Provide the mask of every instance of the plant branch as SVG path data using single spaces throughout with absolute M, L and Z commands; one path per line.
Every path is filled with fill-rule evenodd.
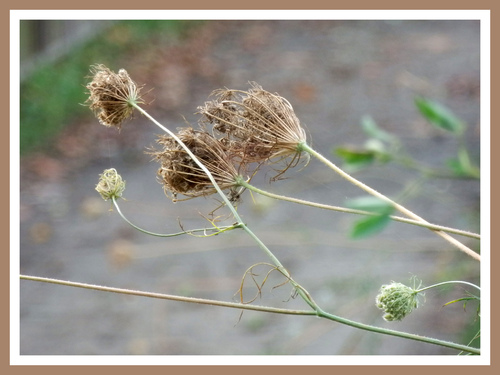
M 201 232 L 213 231 L 212 235 L 213 235 L 225 232 L 229 230 L 235 229 L 241 227 L 241 224 L 237 224 L 229 226 L 223 226 L 219 228 L 216 227 L 212 228 L 207 228 L 193 229 L 191 230 L 168 234 L 155 233 L 144 229 L 139 227 L 134 224 L 122 213 L 117 201 L 116 200 L 115 196 L 113 196 L 112 199 L 114 205 L 117 211 L 122 218 L 124 220 L 130 225 L 134 228 L 143 233 L 154 236 L 161 237 L 173 237 L 186 234 L 191 234 Z
M 324 204 L 309 201 L 277 194 L 263 190 L 249 183 L 243 179 L 238 180 L 239 186 L 242 186 L 256 193 L 275 199 L 309 206 L 321 209 L 331 210 L 346 213 L 371 216 L 376 216 L 376 213 L 372 212 L 347 208 L 343 207 Z M 438 230 L 463 236 L 476 239 L 480 239 L 480 235 L 476 233 L 471 232 L 421 221 L 391 215 L 389 216 L 392 220 L 404 223 L 427 228 L 434 230 Z
M 399 337 L 446 347 L 479 355 L 480 353 L 480 349 L 460 344 L 433 338 L 409 333 L 392 330 L 373 326 L 343 318 L 334 315 L 320 310 L 317 316 L 356 328 L 372 332 Z
M 223 200 L 226 205 L 231 211 L 237 222 L 237 226 L 244 229 L 273 262 L 284 276 L 288 278 L 299 294 L 305 301 L 310 306 L 315 310 L 319 308 L 312 299 L 304 288 L 294 281 L 278 259 L 274 255 L 271 251 L 250 229 L 242 220 L 235 208 L 221 189 L 208 169 L 203 164 L 179 138 L 177 135 L 162 125 L 144 110 L 136 103 L 132 101 L 131 105 L 138 110 L 155 124 L 177 141 L 192 159 L 205 173 L 209 178 L 214 187 Z
M 221 301 L 165 294 L 110 287 L 62 280 L 49 278 L 25 275 L 20 275 L 20 279 L 48 283 L 93 290 L 160 299 L 225 307 L 282 314 L 316 316 L 330 320 L 356 328 L 376 333 L 390 335 L 402 338 L 414 340 L 446 347 L 474 354 L 480 354 L 480 349 L 475 348 L 455 343 L 432 338 L 404 332 L 396 331 L 369 325 L 349 320 L 326 312 L 316 306 L 315 311 L 297 310 L 277 308 L 263 306 Z
M 399 211 L 409 217 L 426 224 L 430 224 L 428 222 L 405 207 L 399 204 L 353 177 L 344 171 L 329 160 L 327 159 L 304 142 L 300 146 L 300 150 L 305 151 L 319 160 L 342 177 L 356 186 L 376 197 L 389 203 Z M 431 229 L 437 234 L 466 254 L 479 261 L 480 261 L 480 255 L 448 234 L 440 230 Z
M 467 282 L 458 280 L 459 281 L 448 281 L 442 282 L 418 289 L 417 292 L 421 292 L 432 288 L 448 284 L 464 284 L 475 288 L 479 290 L 480 292 L 481 288 L 480 287 L 472 283 Z
M 25 275 L 20 275 L 20 279 L 49 283 L 73 287 L 108 292 L 145 297 L 168 300 L 217 306 L 265 312 L 296 315 L 316 315 L 317 312 L 305 310 L 295 310 L 269 307 L 265 306 L 253 305 L 215 300 L 197 298 L 149 292 L 127 289 L 103 286 L 91 284 L 49 278 Z

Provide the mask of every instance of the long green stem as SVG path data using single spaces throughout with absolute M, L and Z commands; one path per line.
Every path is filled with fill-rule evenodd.
M 389 203 L 399 211 L 409 217 L 426 224 L 430 224 L 428 222 L 405 207 L 399 204 L 353 177 L 344 171 L 329 160 L 327 159 L 304 142 L 299 146 L 300 150 L 308 153 L 319 160 L 342 177 L 356 186 L 376 197 Z M 474 251 L 446 233 L 440 230 L 431 229 L 437 234 L 462 251 L 476 260 L 480 261 L 480 255 L 475 252 Z
M 208 177 L 228 208 L 230 209 L 237 222 L 239 227 L 243 228 L 255 241 L 259 246 L 273 262 L 278 268 L 290 281 L 304 300 L 314 309 L 318 308 L 312 300 L 308 293 L 298 284 L 294 281 L 278 259 L 274 255 L 271 251 L 248 227 L 242 220 L 236 210 L 227 197 L 220 188 L 210 172 L 182 141 L 171 131 L 162 125 L 155 119 L 151 116 L 136 103 L 132 102 L 131 104 L 145 116 L 164 131 L 174 138 L 183 148 L 187 153 L 205 173 Z
M 354 327 L 374 332 L 387 334 L 404 338 L 426 342 L 444 346 L 472 353 L 479 354 L 479 350 L 467 346 L 444 341 L 401 332 L 393 331 L 356 322 L 324 312 L 313 300 L 307 291 L 301 286 L 293 280 L 288 272 L 270 250 L 248 227 L 241 219 L 233 205 L 222 191 L 213 177 L 210 172 L 177 136 L 158 122 L 134 102 L 133 106 L 154 123 L 171 136 L 185 149 L 188 154 L 207 175 L 215 188 L 238 222 L 238 226 L 244 229 L 254 240 L 273 262 L 284 276 L 288 278 L 291 283 L 295 288 L 297 292 L 314 311 L 301 315 L 315 315 Z M 224 303 L 224 306 L 230 307 L 245 306 L 250 305 L 234 304 Z M 149 296 L 158 298 L 158 295 L 152 294 Z M 202 302 L 192 300 L 191 302 L 201 303 Z M 314 151 L 305 145 L 309 150 Z M 419 218 L 418 219 L 423 221 L 423 219 Z M 185 298 L 184 301 L 188 302 Z
M 168 234 L 164 234 L 152 232 L 139 227 L 134 224 L 122 213 L 117 201 L 113 195 L 112 200 L 114 205 L 117 211 L 122 218 L 124 220 L 130 225 L 134 228 L 141 232 L 152 236 L 161 237 L 173 237 L 182 235 L 187 234 L 192 234 L 200 232 L 206 233 L 207 231 L 215 232 L 210 234 L 211 235 L 222 233 L 229 230 L 236 229 L 242 226 L 239 224 L 228 226 L 217 227 L 211 228 L 204 228 L 196 229 L 174 233 Z
M 20 279 L 49 283 L 68 286 L 101 291 L 130 295 L 161 299 L 183 302 L 194 303 L 217 306 L 241 309 L 267 312 L 274 313 L 298 315 L 316 315 L 316 311 L 302 310 L 295 310 L 269 307 L 265 306 L 253 305 L 215 300 L 188 297 L 157 293 L 110 287 L 84 283 L 75 282 L 50 278 L 25 275 L 20 275 Z
M 372 332 L 404 338 L 437 345 L 463 351 L 474 354 L 480 354 L 480 349 L 475 348 L 451 342 L 403 332 L 386 329 L 352 321 L 348 319 L 342 318 L 326 312 L 316 306 L 315 311 L 286 309 L 263 306 L 213 300 L 149 292 L 103 286 L 41 277 L 25 275 L 20 275 L 20 279 L 61 285 L 101 291 L 168 300 L 217 306 L 265 312 L 294 315 L 316 316 L 330 320 L 356 328 Z
M 238 180 L 238 184 L 258 194 L 276 199 L 309 206 L 317 208 L 353 214 L 374 216 L 376 213 L 361 210 L 351 209 L 343 207 L 329 205 L 286 196 L 277 194 L 258 188 L 255 186 L 250 184 L 242 178 Z M 390 217 L 392 220 L 426 228 L 434 230 L 438 230 L 463 236 L 476 239 L 480 239 L 480 235 L 476 233 L 425 222 L 405 218 L 392 215 Z
M 425 287 L 422 288 L 416 291 L 416 292 L 420 292 L 436 287 L 448 284 L 462 284 L 470 286 L 475 288 L 479 290 L 480 291 L 481 290 L 480 287 L 472 283 L 467 282 L 458 280 L 459 281 L 448 281 L 442 282 Z
M 480 349 L 471 347 L 469 346 L 455 343 L 441 340 L 429 337 L 403 332 L 373 326 L 353 321 L 330 314 L 321 310 L 318 312 L 318 316 L 325 318 L 356 328 L 372 332 L 400 337 L 413 340 L 442 346 L 463 351 L 470 353 L 480 355 Z

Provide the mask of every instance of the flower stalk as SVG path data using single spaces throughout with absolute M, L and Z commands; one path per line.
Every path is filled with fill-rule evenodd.
M 319 308 L 315 311 L 307 310 L 294 310 L 247 304 L 197 298 L 172 295 L 118 288 L 90 284 L 26 275 L 20 275 L 20 280 L 26 280 L 49 283 L 100 291 L 168 300 L 209 305 L 247 310 L 293 315 L 312 316 L 316 316 L 356 328 L 376 333 L 388 335 L 422 342 L 441 346 L 478 355 L 480 354 L 480 349 L 452 342 L 384 328 L 369 325 L 343 318 L 326 312 Z
M 319 160 L 342 177 L 356 186 L 376 197 L 392 205 L 397 210 L 411 218 L 424 224 L 431 224 L 424 219 L 403 206 L 399 204 L 353 177 L 344 171 L 305 143 L 302 143 L 301 149 Z M 480 255 L 465 245 L 448 234 L 440 230 L 430 229 L 457 248 L 473 258 L 480 261 Z
M 273 193 L 259 188 L 251 184 L 247 181 L 240 177 L 237 182 L 241 186 L 255 193 L 275 199 L 304 205 L 316 208 L 359 215 L 376 216 L 377 213 L 362 210 L 352 209 L 344 207 L 329 205 L 296 198 Z M 392 215 L 389 215 L 390 219 L 396 221 L 412 225 L 423 227 L 434 230 L 438 230 L 463 236 L 475 239 L 480 239 L 480 235 L 472 232 L 458 229 L 420 221 L 410 219 Z
M 130 221 L 122 212 L 115 197 L 113 197 L 112 201 L 118 213 L 122 218 L 126 222 L 135 229 L 145 234 L 158 237 L 174 237 L 187 234 L 203 233 L 205 237 L 216 235 L 234 229 L 241 228 L 241 224 L 236 224 L 228 226 L 224 226 L 211 228 L 204 228 L 188 230 L 180 232 L 174 233 L 165 234 L 152 232 L 139 227 Z M 213 232 L 208 234 L 207 232 Z
M 212 125 L 214 136 L 203 130 L 187 128 L 176 134 L 159 123 L 140 106 L 143 102 L 140 96 L 141 89 L 130 78 L 127 72 L 122 69 L 116 75 L 103 65 L 97 65 L 92 68 L 95 77 L 88 85 L 90 107 L 103 125 L 117 128 L 137 110 L 166 133 L 157 140 L 163 149 L 150 152 L 161 164 L 158 175 L 166 190 L 176 202 L 178 193 L 191 198 L 218 193 L 236 220 L 232 226 L 211 229 L 215 234 L 238 228 L 243 229 L 272 261 L 276 268 L 292 285 L 297 293 L 311 307 L 311 311 L 279 309 L 269 307 L 168 295 L 114 288 L 22 275 L 22 279 L 118 293 L 243 309 L 297 315 L 313 315 L 368 331 L 435 344 L 479 355 L 480 350 L 468 346 L 363 324 L 325 312 L 302 286 L 295 281 L 274 254 L 242 220 L 234 204 L 241 187 L 275 198 L 322 208 L 358 214 L 372 214 L 364 211 L 339 208 L 266 193 L 250 185 L 247 176 L 256 173 L 261 166 L 285 160 L 287 165 L 273 178 L 278 178 L 291 167 L 297 165 L 303 155 L 317 158 L 334 171 L 360 188 L 392 205 L 411 219 L 396 218 L 392 219 L 428 227 L 465 252 L 479 260 L 479 255 L 444 232 L 445 228 L 429 223 L 409 210 L 352 177 L 307 145 L 305 133 L 290 103 L 279 95 L 269 93 L 253 82 L 249 91 L 223 89 L 214 91 L 216 99 L 197 109 L 202 116 L 201 125 Z M 200 229 L 167 235 L 146 231 L 134 225 L 122 213 L 116 200 L 123 194 L 124 185 L 115 182 L 117 174 L 114 179 L 104 181 L 99 193 L 106 199 L 111 199 L 122 218 L 136 229 L 148 234 L 165 237 L 208 230 Z M 412 289 L 408 295 L 410 303 L 401 315 L 392 315 L 396 319 L 403 316 L 416 307 L 416 297 L 419 292 Z M 393 299 L 381 297 L 378 302 L 391 311 Z M 228 189 L 233 196 L 229 196 L 223 191 Z

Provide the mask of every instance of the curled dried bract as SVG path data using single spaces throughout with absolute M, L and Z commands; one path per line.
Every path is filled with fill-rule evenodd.
M 190 198 L 211 195 L 217 191 L 208 176 L 177 141 L 173 137 L 162 135 L 156 141 L 163 148 L 159 150 L 154 150 L 150 152 L 161 165 L 157 173 L 160 181 L 163 185 L 165 191 L 173 200 L 177 200 L 177 195 L 181 194 Z M 216 182 L 222 190 L 230 189 L 235 196 L 238 183 L 239 174 L 233 162 L 231 154 L 225 145 L 205 130 L 195 130 L 189 127 L 179 130 L 177 136 L 209 171 Z
M 211 124 L 214 130 L 235 140 L 242 142 L 261 143 L 260 158 L 269 158 L 297 152 L 298 145 L 306 141 L 306 134 L 294 112 L 293 108 L 287 100 L 277 94 L 273 94 L 264 90 L 257 83 L 252 83 L 252 87 L 247 91 L 220 89 L 213 92 L 216 100 L 206 102 L 204 106 L 198 107 L 198 112 L 203 115 L 202 122 Z
M 133 103 L 138 104 L 143 102 L 140 96 L 141 88 L 133 81 L 124 69 L 120 69 L 117 74 L 102 64 L 91 66 L 92 81 L 88 83 L 86 87 L 89 93 L 89 97 L 87 101 L 91 110 L 93 110 L 100 123 L 106 126 L 113 127 L 120 129 L 123 121 L 131 117 L 134 109 Z
M 205 125 L 210 124 L 213 128 L 214 132 L 222 136 L 221 140 L 231 147 L 240 157 L 241 161 L 262 163 L 292 157 L 283 172 L 291 166 L 296 164 L 300 158 L 301 152 L 301 145 L 306 142 L 306 134 L 291 105 L 285 98 L 267 91 L 255 83 L 251 83 L 251 88 L 247 91 L 224 89 L 215 90 L 212 94 L 217 99 L 207 102 L 202 106 L 198 107 L 198 113 L 203 115 L 201 123 Z

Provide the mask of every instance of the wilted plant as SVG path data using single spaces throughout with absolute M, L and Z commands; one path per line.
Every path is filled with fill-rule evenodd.
M 201 169 L 173 137 L 161 135 L 156 141 L 163 149 L 149 151 L 161 165 L 158 171 L 159 180 L 163 185 L 166 193 L 171 195 L 172 200 L 177 201 L 177 195 L 182 194 L 191 198 L 210 195 L 217 192 L 206 173 Z M 178 133 L 179 140 L 190 149 L 193 154 L 204 164 L 222 190 L 228 189 L 232 192 L 231 196 L 235 196 L 238 188 L 238 180 L 239 174 L 234 163 L 234 156 L 231 149 L 204 130 L 195 130 L 191 127 L 182 129 Z
M 280 171 L 278 175 L 284 173 L 288 167 L 295 165 L 300 159 L 302 152 L 301 145 L 306 142 L 306 134 L 290 103 L 283 97 L 266 91 L 256 83 L 251 83 L 251 88 L 246 91 L 226 89 L 217 89 L 211 94 L 217 98 L 212 101 L 208 101 L 202 106 L 198 107 L 198 113 L 203 115 L 201 122 L 213 126 L 214 131 L 222 135 L 222 141 L 240 154 L 240 161 L 262 163 L 280 160 L 291 157 L 291 161 L 287 163 L 286 168 Z
M 312 310 L 291 310 L 249 305 L 241 295 L 241 303 L 235 303 L 156 294 L 152 297 L 246 309 L 298 315 L 313 315 L 365 330 L 443 346 L 479 355 L 480 350 L 474 347 L 359 323 L 324 311 L 304 288 L 295 280 L 272 252 L 250 229 L 242 220 L 235 207 L 242 189 L 246 189 L 275 198 L 325 209 L 330 209 L 362 215 L 375 222 L 395 220 L 426 227 L 435 232 L 466 253 L 479 260 L 479 255 L 445 232 L 449 231 L 479 239 L 479 235 L 431 224 L 392 200 L 355 179 L 309 146 L 306 141 L 306 134 L 288 101 L 277 94 L 271 94 L 254 82 L 248 91 L 224 89 L 214 91 L 215 100 L 207 102 L 197 110 L 202 116 L 200 129 L 184 128 L 175 133 L 162 125 L 138 105 L 142 103 L 139 89 L 123 68 L 117 75 L 101 64 L 92 67 L 93 79 L 88 85 L 90 107 L 103 125 L 120 128 L 123 121 L 130 117 L 136 109 L 167 133 L 157 138 L 158 149 L 153 148 L 148 151 L 159 164 L 158 179 L 172 200 L 177 201 L 179 194 L 192 198 L 218 193 L 234 218 L 235 223 L 229 226 L 219 227 L 211 220 L 212 228 L 191 230 L 165 235 L 148 232 L 132 224 L 121 212 L 117 200 L 123 194 L 124 182 L 114 169 L 104 171 L 96 189 L 105 200 L 111 199 L 118 212 L 127 222 L 145 233 L 165 237 L 203 232 L 202 236 L 218 234 L 235 229 L 243 229 L 272 261 L 269 272 L 260 284 L 254 278 L 254 268 L 262 263 L 249 267 L 243 277 L 240 293 L 246 278 L 252 279 L 260 292 L 270 273 L 277 272 L 285 278 L 281 285 L 288 284 L 292 286 L 294 295 L 300 296 Z M 269 193 L 250 184 L 250 179 L 262 166 L 286 159 L 286 167 L 278 171 L 279 176 L 298 163 L 304 154 L 316 158 L 338 174 L 375 197 L 375 200 L 365 200 L 351 208 L 330 206 Z M 418 306 L 418 295 L 424 290 L 435 286 L 453 282 L 444 282 L 427 288 L 411 288 L 399 283 L 382 286 L 380 293 L 376 299 L 377 306 L 385 311 L 385 320 L 401 320 Z M 123 293 L 123 290 L 28 276 L 21 278 Z M 392 216 L 392 210 L 399 210 L 410 219 Z M 127 291 L 127 294 L 148 295 L 143 292 Z M 210 126 L 213 130 L 212 135 L 205 129 Z M 472 284 L 458 281 L 473 287 L 479 288 Z
M 113 72 L 103 64 L 99 64 L 91 67 L 92 79 L 86 86 L 89 92 L 89 97 L 87 101 L 91 110 L 93 110 L 100 123 L 106 126 L 120 129 L 123 122 L 127 119 L 131 117 L 134 109 L 134 104 L 143 104 L 140 94 L 141 88 L 132 80 L 125 69 L 120 69 L 118 73 Z

